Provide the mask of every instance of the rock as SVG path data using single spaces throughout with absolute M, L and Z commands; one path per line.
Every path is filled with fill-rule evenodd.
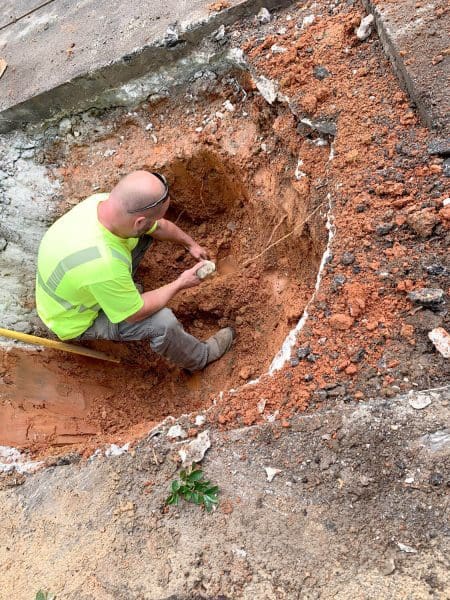
M 340 261 L 342 265 L 348 266 L 354 263 L 355 261 L 355 257 L 353 253 L 348 251 L 347 251 L 342 254 Z
M 208 429 L 199 434 L 196 438 L 179 450 L 178 454 L 181 458 L 183 467 L 190 466 L 193 462 L 197 463 L 202 460 L 207 450 L 211 447 L 211 443 Z
M 278 86 L 274 81 L 270 80 L 263 76 L 255 78 L 255 84 L 258 90 L 266 101 L 270 104 L 273 104 L 277 98 L 278 94 Z
M 313 381 L 314 377 L 313 375 L 309 373 L 310 374 L 305 374 L 304 378 L 303 378 L 305 382 L 309 382 Z
M 392 574 L 395 570 L 396 566 L 393 558 L 388 558 L 383 564 L 380 569 L 382 574 L 386 576 Z
M 282 472 L 281 469 L 274 468 L 270 467 L 265 467 L 265 468 L 267 479 L 268 482 L 272 482 L 272 481 L 276 475 Z
M 334 276 L 332 282 L 332 289 L 335 293 L 336 292 L 344 285 L 346 281 L 346 277 L 341 274 L 337 274 L 339 275 Z
M 450 358 L 450 334 L 442 327 L 438 327 L 429 332 L 428 336 L 431 341 L 440 354 L 445 358 Z
M 364 358 L 366 354 L 366 350 L 364 348 L 360 348 L 350 359 L 350 361 L 353 363 L 360 363 Z
M 213 39 L 216 41 L 223 41 L 225 38 L 225 26 L 222 24 L 213 34 Z
M 344 289 L 347 301 L 347 306 L 348 306 L 351 317 L 357 318 L 361 316 L 364 312 L 366 307 L 366 298 L 367 294 L 366 291 L 362 285 L 357 283 L 347 283 Z
M 361 41 L 365 41 L 370 35 L 372 31 L 372 24 L 374 20 L 374 15 L 370 14 L 362 18 L 359 27 L 355 31 L 356 37 Z
M 271 15 L 268 9 L 264 7 L 262 7 L 256 17 L 257 21 L 261 24 L 268 24 L 271 20 Z
M 434 473 L 431 473 L 429 478 L 430 484 L 437 487 L 438 486 L 442 485 L 443 481 L 444 483 L 444 478 L 442 474 L 437 472 L 432 472 Z
M 397 542 L 397 544 L 399 548 L 402 552 L 409 553 L 417 553 L 417 550 L 410 546 L 402 543 L 401 542 Z
M 311 25 L 314 21 L 315 20 L 315 16 L 313 15 L 308 15 L 304 17 L 301 24 L 301 28 L 304 29 L 305 29 Z
M 175 23 L 169 25 L 167 29 L 164 37 L 163 42 L 166 47 L 173 47 L 180 43 L 178 29 L 176 21 Z
M 4 251 L 6 249 L 8 242 L 5 238 L 1 237 L 0 238 L 0 252 Z
M 288 50 L 280 45 L 274 44 L 271 46 L 271 52 L 274 54 L 281 54 L 286 52 Z
M 329 390 L 327 390 L 327 396 L 330 397 L 337 397 L 345 395 L 346 391 L 346 387 L 342 385 L 338 385 Z
M 418 392 L 412 391 L 408 393 L 408 402 L 411 407 L 417 410 L 421 410 L 425 408 L 431 404 L 431 400 L 430 395 L 423 392 Z
M 290 363 L 291 367 L 295 367 L 299 365 L 299 359 L 295 357 L 294 357 L 290 359 Z
M 350 329 L 354 322 L 353 318 L 345 314 L 340 313 L 336 313 L 329 318 L 329 323 L 332 328 L 336 330 L 344 331 Z
M 424 209 L 423 210 L 412 213 L 408 216 L 406 221 L 409 227 L 420 237 L 424 239 L 431 236 L 434 228 L 439 223 L 439 219 L 434 210 Z
M 234 112 L 235 110 L 235 108 L 233 104 L 228 100 L 227 100 L 223 103 L 223 107 L 229 112 Z
M 442 172 L 444 176 L 449 177 L 450 177 L 450 158 L 449 158 L 445 160 L 442 166 Z
M 265 413 L 264 412 L 266 404 L 266 399 L 262 398 L 264 399 L 259 400 L 257 404 L 257 409 L 259 414 Z
M 444 291 L 439 288 L 421 288 L 416 290 L 415 290 L 408 293 L 408 299 L 414 303 L 423 306 L 430 307 L 434 307 L 444 302 Z
M 60 135 L 66 135 L 72 132 L 72 123 L 71 119 L 67 118 L 63 118 L 60 122 L 58 127 Z
M 195 418 L 195 425 L 199 427 L 203 425 L 206 421 L 206 417 L 203 415 L 197 415 Z
M 435 155 L 450 156 L 450 138 L 436 138 L 431 141 L 428 145 L 428 153 L 431 155 Z
M 201 280 L 203 280 L 211 276 L 216 270 L 216 266 L 214 262 L 207 260 L 196 272 L 197 277 Z
M 245 366 L 241 368 L 239 372 L 239 377 L 244 380 L 248 380 L 251 377 L 252 373 L 252 368 L 249 366 Z
M 297 355 L 298 359 L 303 359 L 307 357 L 311 352 L 311 350 L 309 346 L 307 345 L 303 346 L 302 346 L 297 349 Z
M 185 430 L 179 425 L 174 425 L 169 428 L 169 429 L 167 433 L 167 437 L 174 439 L 179 438 L 183 438 L 183 439 L 187 437 L 187 434 Z
M 314 66 L 313 72 L 313 76 L 317 79 L 322 80 L 330 76 L 330 72 L 323 66 Z
M 391 222 L 392 223 L 383 223 L 376 227 L 376 231 L 377 235 L 382 236 L 386 235 L 391 232 L 394 228 L 395 224 Z
M 428 274 L 432 276 L 437 276 L 444 275 L 446 272 L 446 268 L 443 264 L 436 263 L 435 264 L 427 266 L 425 268 Z
M 337 131 L 336 123 L 333 121 L 325 119 L 319 120 L 311 120 L 306 118 L 302 118 L 297 126 L 297 131 L 304 134 L 310 129 L 318 132 L 324 135 L 332 136 L 334 137 L 336 135 Z M 307 99 L 307 95 L 305 95 L 302 100 L 302 105 L 306 101 L 309 107 L 304 109 L 310 112 L 314 112 L 316 103 L 317 101 L 314 96 L 314 102 L 311 97 L 311 102 Z

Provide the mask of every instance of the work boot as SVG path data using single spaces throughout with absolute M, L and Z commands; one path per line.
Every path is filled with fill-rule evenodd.
M 223 356 L 230 348 L 232 344 L 234 337 L 234 331 L 230 326 L 225 328 L 221 329 L 215 334 L 206 340 L 208 352 L 207 364 L 217 360 Z

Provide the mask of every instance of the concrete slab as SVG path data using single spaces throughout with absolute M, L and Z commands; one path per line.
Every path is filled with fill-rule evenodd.
M 0 82 L 0 131 L 7 131 L 27 121 L 34 121 L 46 118 L 57 112 L 79 109 L 81 102 L 95 96 L 99 90 L 114 87 L 149 72 L 164 63 L 170 63 L 189 52 L 202 37 L 209 34 L 222 24 L 229 24 L 242 17 L 257 13 L 262 5 L 271 9 L 288 5 L 293 0 L 230 0 L 226 9 L 212 15 L 209 9 L 210 0 L 154 0 L 150 3 L 134 0 L 124 3 L 117 0 L 83 0 L 75 3 L 70 0 L 56 0 L 0 31 L 0 54 L 8 63 L 8 68 Z M 164 40 L 168 26 L 176 22 L 181 35 L 177 41 Z
M 21 18 L 21 16 L 26 14 L 36 9 L 45 3 L 56 1 L 54 0 L 2 0 L 2 10 L 0 16 L 0 28 L 2 28 Z
M 362 0 L 367 9 L 374 14 L 379 35 L 386 53 L 389 57 L 400 80 L 414 102 L 425 124 L 446 136 L 450 135 L 450 101 L 449 90 L 450 59 L 448 45 L 448 33 L 450 29 L 450 13 L 446 0 L 434 0 L 419 4 L 414 0 L 404 0 L 398 2 Z

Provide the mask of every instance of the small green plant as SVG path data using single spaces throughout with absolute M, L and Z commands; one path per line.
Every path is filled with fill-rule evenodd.
M 178 505 L 180 498 L 198 505 L 203 505 L 208 512 L 212 511 L 213 506 L 218 504 L 218 497 L 219 488 L 203 478 L 203 471 L 199 469 L 194 464 L 189 469 L 180 471 L 179 476 L 180 480 L 174 480 L 171 484 L 171 493 L 166 500 L 166 505 Z
M 52 593 L 48 592 L 45 592 L 41 590 L 40 590 L 36 593 L 35 600 L 56 600 L 56 596 Z

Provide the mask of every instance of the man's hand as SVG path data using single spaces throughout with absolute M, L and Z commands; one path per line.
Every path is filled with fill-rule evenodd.
M 177 282 L 179 285 L 180 289 L 187 289 L 199 285 L 202 281 L 197 277 L 196 273 L 205 263 L 204 261 L 200 261 L 190 269 L 185 271 L 178 277 Z
M 192 244 L 187 247 L 188 250 L 195 260 L 207 260 L 209 257 L 207 251 L 197 243 L 193 242 Z

